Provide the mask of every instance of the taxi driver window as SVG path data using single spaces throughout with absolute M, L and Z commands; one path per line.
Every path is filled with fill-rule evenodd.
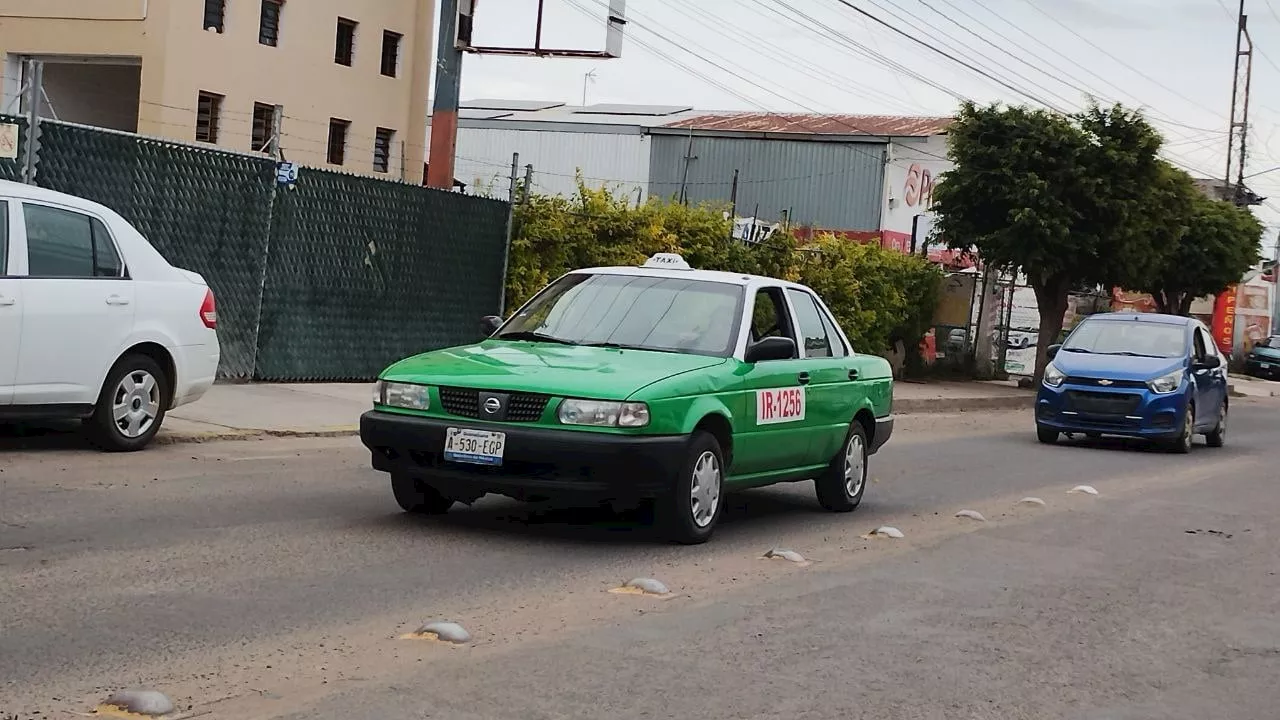
M 663 277 L 604 274 L 574 274 L 563 278 L 545 291 L 508 323 L 499 337 L 581 345 L 602 346 L 726 356 L 732 353 L 741 314 L 742 289 L 738 286 L 715 282 Z

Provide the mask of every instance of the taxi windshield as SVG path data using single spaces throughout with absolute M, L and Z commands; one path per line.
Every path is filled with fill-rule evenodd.
M 496 337 L 503 339 L 684 353 L 726 357 L 733 353 L 742 311 L 743 289 L 738 285 L 702 280 L 636 275 L 573 273 L 562 278 L 546 288 L 504 325 Z
M 1177 357 L 1184 354 L 1186 345 L 1184 326 L 1164 323 L 1144 321 L 1085 321 L 1069 338 L 1061 350 L 1072 352 L 1097 354 L 1143 356 L 1166 358 Z

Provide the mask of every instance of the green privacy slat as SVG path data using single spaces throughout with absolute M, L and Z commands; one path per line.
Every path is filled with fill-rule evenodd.
M 332 172 L 305 169 L 293 189 L 277 193 L 259 342 L 258 377 L 271 380 L 351 380 L 372 378 L 387 365 L 406 355 L 475 340 L 480 316 L 498 312 L 507 210 L 502 202 Z
M 508 206 L 501 202 L 364 177 L 304 168 L 293 188 L 276 188 L 273 160 L 53 122 L 41 123 L 37 184 L 102 203 L 131 221 L 172 264 L 201 273 L 217 294 L 223 378 L 283 381 L 365 380 L 404 355 L 474 340 L 480 316 L 497 312 Z M 9 171 L 0 160 L 0 178 Z M 14 167 L 21 176 L 21 158 Z

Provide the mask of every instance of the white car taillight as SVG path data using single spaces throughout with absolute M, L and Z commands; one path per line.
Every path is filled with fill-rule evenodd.
M 201 321 L 207 328 L 216 330 L 217 324 L 217 315 L 215 298 L 211 289 L 207 289 L 206 294 L 199 312 Z

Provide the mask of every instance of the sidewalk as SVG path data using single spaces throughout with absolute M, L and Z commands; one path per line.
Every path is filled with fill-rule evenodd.
M 157 443 L 200 442 L 268 437 L 341 437 L 357 435 L 359 416 L 372 406 L 372 385 L 364 383 L 342 384 L 220 384 L 214 386 L 200 401 L 169 412 Z M 989 382 L 948 382 L 932 383 L 896 382 L 894 413 L 966 412 L 1030 407 L 1034 396 L 1031 391 L 1018 389 L 1011 383 Z
M 1232 394 L 1237 397 L 1260 398 L 1280 397 L 1280 382 L 1270 381 L 1232 373 L 1229 379 Z

